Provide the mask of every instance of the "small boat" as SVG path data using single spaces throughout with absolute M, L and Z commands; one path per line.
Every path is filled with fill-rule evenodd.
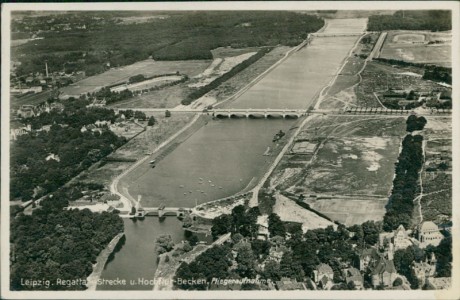
M 157 161 L 156 160 L 152 160 L 148 163 L 153 164 Z
M 210 180 L 207 182 L 212 183 L 212 181 Z
M 180 185 L 180 188 L 184 188 L 184 185 Z
M 204 179 L 200 177 L 199 180 L 202 181 Z
M 222 186 L 219 186 L 219 189 L 222 189 Z
M 215 187 L 215 185 L 213 184 L 211 184 L 211 187 Z
M 187 195 L 187 193 L 182 193 L 185 195 Z

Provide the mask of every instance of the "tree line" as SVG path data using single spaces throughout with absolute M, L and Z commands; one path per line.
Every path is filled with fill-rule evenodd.
M 448 10 L 407 10 L 405 11 L 398 11 L 391 15 L 379 15 L 369 16 L 367 30 L 370 31 L 405 30 L 419 30 L 442 31 L 452 30 L 452 13 Z
M 384 58 L 375 58 L 375 60 L 393 65 L 403 66 L 413 66 L 425 69 L 424 70 L 424 73 L 422 78 L 426 80 L 431 80 L 439 82 L 443 82 L 448 84 L 452 84 L 452 68 L 438 66 L 431 64 L 419 63 L 409 62 L 401 60 Z
M 423 137 L 420 135 L 415 135 L 407 134 L 402 142 L 402 149 L 395 167 L 395 177 L 393 181 L 393 187 L 392 191 L 383 221 L 383 230 L 388 231 L 394 230 L 401 224 L 406 228 L 410 228 L 412 224 L 412 215 L 414 208 L 414 199 L 420 191 L 419 182 L 419 173 L 423 165 L 423 152 L 422 147 Z
M 221 76 L 217 78 L 208 84 L 197 89 L 193 91 L 184 99 L 180 102 L 184 105 L 188 105 L 197 99 L 201 97 L 210 91 L 216 88 L 221 84 L 229 79 L 249 66 L 258 60 L 272 49 L 267 47 L 263 48 L 246 60 L 240 63 L 235 66 L 229 71 Z

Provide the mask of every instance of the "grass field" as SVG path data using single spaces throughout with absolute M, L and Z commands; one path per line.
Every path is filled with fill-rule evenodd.
M 112 69 L 104 73 L 89 77 L 62 89 L 62 93 L 70 95 L 78 95 L 82 93 L 92 92 L 96 91 L 105 86 L 126 81 L 132 76 L 142 74 L 147 77 L 157 75 L 175 73 L 177 71 L 190 77 L 196 76 L 207 68 L 211 61 L 209 60 L 170 61 L 163 61 L 145 60 L 126 66 Z
M 382 51 L 380 57 L 385 58 L 402 60 L 417 63 L 433 63 L 443 66 L 450 67 L 452 63 L 451 52 L 451 33 L 433 33 L 422 31 L 393 31 L 388 33 L 387 38 L 382 48 Z M 426 44 L 431 41 L 440 41 L 443 43 L 435 44 Z
M 236 56 L 250 52 L 258 52 L 260 49 L 260 47 L 256 47 L 238 48 L 224 47 L 221 47 L 211 50 L 214 59 L 219 58 L 224 58 L 229 57 Z
M 187 83 L 180 83 L 180 84 L 163 88 L 158 90 L 149 92 L 124 101 L 120 101 L 109 106 L 111 107 L 122 108 L 172 108 L 180 105 L 181 100 L 185 99 L 186 97 L 192 90 L 191 88 L 187 87 Z
M 450 220 L 452 213 L 452 142 L 451 138 L 452 132 L 450 119 L 438 119 L 428 118 L 427 134 L 423 133 L 427 140 L 425 150 L 425 162 L 422 174 L 423 194 L 421 201 L 421 210 L 424 221 L 431 220 L 438 224 Z
M 303 194 L 311 207 L 338 221 L 343 222 L 348 225 L 361 223 L 367 220 L 381 220 L 385 212 L 385 208 L 391 188 L 394 174 L 394 164 L 397 160 L 401 138 L 405 132 L 405 118 L 387 118 L 371 117 L 356 118 L 341 116 L 310 116 L 311 119 L 301 131 L 297 139 L 302 140 L 307 140 L 318 145 L 318 151 L 311 155 L 305 155 L 291 154 L 284 157 L 269 179 L 270 187 L 282 191 L 286 191 L 298 195 Z
M 369 220 L 380 221 L 385 213 L 385 206 L 387 202 L 387 198 L 375 199 L 370 199 L 366 200 L 362 199 L 358 200 L 350 199 L 342 199 L 338 198 L 321 200 L 312 200 L 310 197 L 306 202 L 314 209 L 323 213 L 330 218 L 346 225 L 359 224 Z

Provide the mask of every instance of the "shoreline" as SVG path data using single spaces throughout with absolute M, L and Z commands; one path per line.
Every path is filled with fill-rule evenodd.
M 93 270 L 91 274 L 87 278 L 87 291 L 95 291 L 97 287 L 97 283 L 101 276 L 108 259 L 113 252 L 120 241 L 122 237 L 124 237 L 125 233 L 121 232 L 114 237 L 109 243 L 99 254 L 96 260 L 97 262 L 93 266 Z

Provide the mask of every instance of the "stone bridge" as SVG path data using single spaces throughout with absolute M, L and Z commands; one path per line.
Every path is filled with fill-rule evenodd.
M 142 209 L 145 213 L 145 215 L 157 216 L 161 217 L 166 216 L 174 216 L 181 217 L 185 215 L 186 213 L 190 213 L 192 209 L 188 208 L 168 207 L 161 208 L 157 207 L 143 207 Z
M 312 33 L 311 35 L 314 37 L 349 37 L 356 36 L 360 36 L 364 33 L 360 32 L 362 33 Z
M 261 118 L 280 117 L 284 118 L 288 117 L 293 118 L 298 118 L 306 114 L 308 112 L 305 110 L 301 110 L 295 109 L 291 110 L 287 109 L 212 109 L 207 111 L 213 115 L 213 116 L 218 117 L 239 118 L 237 117 L 254 118 Z

